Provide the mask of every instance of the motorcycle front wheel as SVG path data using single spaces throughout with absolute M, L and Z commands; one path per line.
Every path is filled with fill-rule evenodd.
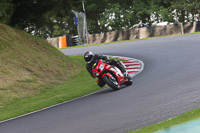
M 117 79 L 113 77 L 108 77 L 106 74 L 103 78 L 103 81 L 114 90 L 119 90 L 120 88 L 119 83 L 118 85 Z

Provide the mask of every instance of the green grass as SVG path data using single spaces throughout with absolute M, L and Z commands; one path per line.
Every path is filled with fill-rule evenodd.
M 55 48 L 42 39 L 31 35 L 21 30 L 12 28 L 6 25 L 0 24 L 0 106 L 5 106 L 11 103 L 27 97 L 30 97 L 40 93 L 44 89 L 39 86 L 47 86 L 53 83 L 62 83 L 74 76 L 76 73 L 80 72 L 80 67 L 83 67 L 79 63 L 75 63 L 72 59 L 66 56 Z
M 179 124 L 192 120 L 199 118 L 200 118 L 200 108 L 196 108 L 198 109 L 194 109 L 188 112 L 182 114 L 178 116 L 171 119 L 166 120 L 162 122 L 154 124 L 149 126 L 143 127 L 137 130 L 129 132 L 130 133 L 152 133 L 159 130 L 170 127 L 171 126 Z
M 75 62 L 73 63 L 78 63 L 81 65 L 80 72 L 76 73 L 76 75 L 72 77 L 63 83 L 60 84 L 56 83 L 52 83 L 47 86 L 43 86 L 39 87 L 42 88 L 42 92 L 39 94 L 29 97 L 17 100 L 18 101 L 11 102 L 0 108 L 0 121 L 4 120 L 21 115 L 37 110 L 66 101 L 82 96 L 101 89 L 96 83 L 97 79 L 93 79 L 90 75 L 85 68 L 85 63 L 82 56 L 73 56 L 69 58 Z M 23 82 L 34 82 L 31 80 L 23 80 Z
M 61 49 L 68 49 L 72 48 L 85 47 L 91 46 L 102 45 L 110 44 L 114 43 L 127 42 L 132 41 L 145 40 L 159 38 L 167 37 L 178 36 L 182 36 L 180 35 L 172 35 L 170 36 L 163 36 L 155 37 L 151 37 L 140 39 L 136 39 L 126 40 L 118 41 L 103 43 L 95 44 L 91 44 L 83 45 L 75 46 L 64 48 L 58 48 Z M 187 33 L 182 35 L 185 35 L 196 34 L 200 34 L 200 32 L 195 32 L 193 33 Z
M 183 35 L 189 35 L 196 34 L 200 34 L 200 32 L 195 32 L 191 33 L 187 33 Z
M 4 120 L 37 110 L 43 108 L 65 101 L 73 99 L 95 91 L 101 89 L 97 85 L 95 81 L 86 70 L 84 60 L 82 56 L 76 57 L 72 57 L 66 56 L 55 48 L 42 39 L 31 35 L 21 30 L 13 28 L 3 24 L 0 24 L 0 90 L 0 121 Z

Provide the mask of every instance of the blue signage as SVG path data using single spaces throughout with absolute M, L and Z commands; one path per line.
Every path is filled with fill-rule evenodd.
M 78 25 L 78 18 L 76 17 L 74 17 L 74 23 L 77 27 Z

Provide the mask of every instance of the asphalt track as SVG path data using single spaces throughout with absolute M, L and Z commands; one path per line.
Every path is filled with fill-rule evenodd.
M 0 133 L 122 133 L 139 128 L 139 127 L 155 123 L 175 116 L 200 106 L 200 34 L 193 35 L 188 35 L 171 37 L 145 40 L 127 42 L 96 46 L 61 50 L 67 55 L 82 55 L 85 51 L 90 50 L 97 54 L 116 55 L 130 57 L 132 57 L 143 61 L 145 65 L 143 72 L 138 75 L 134 78 L 134 82 L 132 86 L 124 88 L 119 91 L 113 91 L 108 88 L 96 94 L 46 110 L 30 115 L 0 124 Z

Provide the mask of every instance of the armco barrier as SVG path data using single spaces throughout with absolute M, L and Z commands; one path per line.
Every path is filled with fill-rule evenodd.
M 54 47 L 59 48 L 59 38 L 57 37 L 55 38 L 47 38 L 47 42 L 54 46 Z
M 88 37 L 88 43 L 91 44 L 100 43 L 104 43 L 116 41 L 126 40 L 135 39 L 139 39 L 151 37 L 165 36 L 172 35 L 183 34 L 183 27 L 181 23 L 179 24 L 175 24 L 163 26 L 155 26 L 151 27 L 137 28 L 125 30 L 118 31 L 114 31 L 105 33 L 95 34 L 89 34 Z
M 183 23 L 173 24 L 162 26 L 154 26 L 150 27 L 138 28 L 124 30 L 107 32 L 105 33 L 93 34 L 89 34 L 88 37 L 88 44 L 106 43 L 109 42 L 125 40 L 136 39 L 141 39 L 151 37 L 165 36 L 182 34 L 186 33 L 190 33 L 200 31 L 200 23 L 199 21 L 197 22 L 191 22 Z M 57 48 L 64 48 L 68 46 L 72 46 L 74 44 L 70 44 L 69 45 L 68 40 L 72 38 L 67 37 L 60 37 L 56 38 L 51 38 L 47 39 L 48 42 Z
M 105 33 L 95 34 L 89 34 L 88 37 L 88 43 L 91 44 L 100 43 L 104 43 L 116 41 L 126 40 L 135 39 L 139 39 L 151 37 L 165 36 L 182 34 L 186 33 L 190 33 L 200 31 L 200 22 L 186 22 L 188 23 L 183 23 L 173 24 L 162 26 L 156 26 L 140 28 L 128 29 L 129 30 L 114 31 Z
M 191 33 L 195 32 L 200 31 L 200 21 L 196 22 L 191 22 L 183 23 L 184 34 L 185 33 Z

